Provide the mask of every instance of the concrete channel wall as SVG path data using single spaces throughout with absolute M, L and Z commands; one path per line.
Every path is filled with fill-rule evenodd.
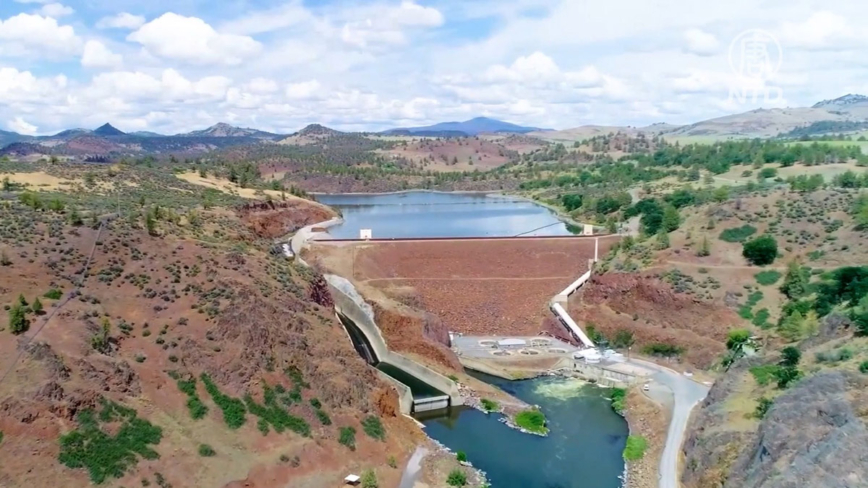
M 402 413 L 411 413 L 411 411 L 424 411 L 419 408 L 434 409 L 429 408 L 433 401 L 441 408 L 445 408 L 451 405 L 455 406 L 463 404 L 457 385 L 450 379 L 402 355 L 389 350 L 377 325 L 373 320 L 371 312 L 367 311 L 348 294 L 333 284 L 335 276 L 329 275 L 327 278 L 337 311 L 355 323 L 368 340 L 379 361 L 390 364 L 445 393 L 445 397 L 437 397 L 423 400 L 411 399 L 413 410 L 404 411 L 405 404 L 401 403 Z M 397 385 L 399 396 L 403 395 L 402 388 L 410 388 L 388 376 L 392 383 Z
M 612 370 L 598 364 L 592 364 L 581 361 L 575 361 L 574 364 L 575 371 L 579 373 L 582 377 L 595 380 L 602 385 L 613 386 L 620 386 L 625 384 L 629 385 L 637 381 L 637 376 L 623 372 Z

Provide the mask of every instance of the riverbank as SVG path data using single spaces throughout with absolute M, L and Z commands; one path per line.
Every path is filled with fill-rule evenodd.
M 659 476 L 659 466 L 666 440 L 669 417 L 664 406 L 657 403 L 648 397 L 637 388 L 630 388 L 624 400 L 624 407 L 621 413 L 627 421 L 631 436 L 637 436 L 644 439 L 647 446 L 641 459 L 626 461 L 626 473 L 625 488 L 658 488 Z

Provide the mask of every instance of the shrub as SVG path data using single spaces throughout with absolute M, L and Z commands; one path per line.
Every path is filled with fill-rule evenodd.
M 397 469 L 397 462 L 395 457 L 393 456 L 389 456 L 387 463 L 388 465 L 389 466 L 394 469 Z
M 868 374 L 868 361 L 863 361 L 859 366 L 859 371 L 864 374 Z M 0 433 L 0 440 L 2 440 L 2 433 Z
M 750 339 L 751 335 L 750 331 L 743 329 L 734 329 L 729 332 L 727 341 L 726 345 L 728 350 L 735 350 L 739 349 Z
M 318 418 L 322 425 L 326 426 L 331 425 L 332 422 L 328 414 L 324 411 L 320 409 L 316 409 L 316 414 Z
M 213 382 L 209 375 L 202 373 L 200 377 L 207 391 L 214 401 L 222 411 L 224 420 L 227 425 L 230 429 L 239 429 L 246 421 L 246 409 L 244 403 L 239 399 L 228 396 L 220 392 L 219 388 Z
M 199 455 L 203 457 L 211 457 L 217 454 L 215 451 L 210 445 L 206 444 L 200 444 L 198 450 Z
M 776 240 L 770 235 L 766 234 L 750 241 L 744 244 L 742 254 L 752 265 L 763 266 L 773 263 L 777 256 L 778 249 Z
M 19 303 L 17 303 L 10 308 L 8 313 L 9 317 L 9 329 L 12 334 L 21 334 L 25 332 L 29 329 L 30 322 L 27 318 L 25 309 L 26 308 Z
M 467 456 L 465 452 L 463 451 L 458 451 L 456 455 L 456 459 L 460 462 L 466 462 L 467 460 Z
M 681 355 L 684 351 L 683 347 L 665 343 L 654 343 L 645 346 L 642 350 L 644 354 L 659 356 L 669 357 Z
M 765 386 L 775 377 L 776 371 L 781 368 L 777 365 L 771 364 L 769 365 L 758 366 L 750 368 L 750 372 L 754 377 L 756 381 L 760 386 Z
M 58 289 L 51 289 L 42 296 L 45 298 L 47 298 L 52 300 L 56 300 L 60 299 L 63 295 L 62 291 Z
M 626 393 L 626 389 L 620 388 L 612 388 L 611 390 L 610 399 L 612 403 L 612 407 L 615 412 L 620 414 L 623 412 L 625 405 Z
M 794 367 L 780 367 L 775 370 L 774 375 L 777 380 L 777 386 L 782 389 L 786 388 L 792 383 L 800 379 L 802 375 L 800 371 Z
M 353 451 L 355 450 L 355 436 L 356 432 L 355 428 L 351 427 L 341 427 L 339 433 L 339 443 L 346 446 Z
M 484 398 L 481 401 L 482 408 L 489 412 L 497 411 L 499 408 L 499 404 L 495 401 L 488 399 Z
M 515 424 L 520 427 L 530 432 L 540 433 L 544 434 L 548 432 L 546 425 L 546 420 L 544 414 L 540 411 L 536 409 L 529 409 L 518 413 L 515 417 Z
M 364 432 L 369 436 L 375 439 L 383 441 L 385 438 L 386 433 L 379 418 L 375 416 L 368 416 L 361 422 Z
M 162 429 L 137 416 L 137 411 L 103 399 L 102 410 L 97 414 L 91 409 L 82 410 L 76 417 L 78 428 L 60 437 L 59 462 L 72 469 L 84 468 L 88 470 L 91 480 L 96 484 L 101 484 L 109 478 L 122 478 L 127 470 L 138 462 L 138 456 L 150 460 L 157 459 L 160 455 L 149 446 L 159 444 L 162 438 Z M 114 436 L 100 428 L 99 422 L 119 422 L 120 426 Z
M 365 471 L 362 475 L 361 480 L 361 488 L 378 488 L 379 486 L 375 473 L 370 469 Z
M 623 452 L 623 458 L 628 461 L 634 461 L 642 459 L 647 448 L 647 440 L 641 436 L 630 435 L 627 439 L 626 445 Z
M 449 474 L 447 478 L 447 483 L 449 486 L 458 487 L 465 486 L 467 483 L 467 478 L 465 473 L 461 470 L 456 468 L 452 470 Z
M 758 419 L 764 418 L 766 414 L 773 404 L 773 401 L 765 397 L 760 397 L 758 400 L 757 405 L 754 412 L 754 417 Z
M 767 270 L 755 274 L 755 278 L 758 284 L 764 286 L 770 286 L 776 283 L 782 276 L 780 272 L 772 270 Z
M 793 367 L 797 366 L 799 362 L 801 357 L 801 353 L 799 349 L 793 346 L 789 346 L 784 348 L 781 352 L 781 360 L 780 364 L 785 367 Z
M 754 227 L 746 224 L 741 227 L 726 229 L 720 234 L 719 239 L 728 242 L 734 243 L 743 242 L 756 233 L 757 229 Z

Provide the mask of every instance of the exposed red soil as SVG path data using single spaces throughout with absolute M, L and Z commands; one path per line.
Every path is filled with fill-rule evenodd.
M 588 284 L 570 298 L 570 314 L 582 325 L 593 324 L 599 332 L 610 338 L 622 329 L 632 331 L 636 342 L 633 348 L 640 350 L 643 346 L 653 343 L 665 343 L 685 347 L 684 360 L 699 367 L 706 367 L 716 360 L 725 349 L 725 340 L 729 330 L 740 326 L 741 320 L 732 310 L 720 305 L 674 292 L 669 285 L 656 278 L 632 274 L 612 274 L 593 276 Z
M 315 252 L 324 256 L 333 253 L 355 255 L 355 261 L 344 259 L 344 267 L 333 269 L 335 273 L 350 277 L 359 285 L 374 287 L 393 299 L 433 314 L 441 320 L 445 330 L 477 335 L 511 334 L 520 335 L 538 334 L 544 327 L 543 321 L 550 313 L 546 307 L 551 298 L 587 271 L 588 261 L 594 255 L 594 239 L 585 238 L 565 239 L 532 239 L 372 243 L 350 246 L 317 248 Z M 617 238 L 600 238 L 600 255 L 605 254 Z M 388 341 L 393 340 L 390 333 L 384 332 Z
M 59 436 L 75 427 L 75 415 L 104 397 L 136 409 L 139 416 L 163 428 L 163 441 L 155 448 L 161 459 L 140 462 L 117 484 L 136 486 L 159 471 L 172 486 L 220 486 L 241 478 L 243 486 L 336 486 L 346 473 L 384 464 L 391 454 L 401 461 L 422 434 L 398 413 L 397 396 L 354 351 L 333 314 L 310 299 L 328 302 L 317 287 L 317 275 L 257 252 L 237 253 L 172 236 L 152 237 L 119 221 L 103 231 L 81 294 L 67 301 L 41 298 L 47 315 L 30 314 L 30 331 L 23 337 L 10 334 L 5 312 L 0 319 L 0 375 L 12 367 L 11 373 L 0 386 L 0 429 L 3 433 L 0 486 L 91 486 L 86 471 L 69 469 L 58 463 Z M 30 243 L 0 242 L 13 264 L 0 268 L 0 303 L 12 304 L 21 293 L 31 302 L 53 287 L 72 292 L 96 237 L 95 229 L 65 227 L 62 215 L 49 226 L 50 214 L 34 214 Z M 237 430 L 227 429 L 218 408 L 199 382 L 199 395 L 210 409 L 205 419 L 192 421 L 185 406 L 187 399 L 167 373 L 172 370 L 187 376 L 208 372 L 224 393 L 240 398 L 247 393 L 261 399 L 262 382 L 292 387 L 283 369 L 296 366 L 310 387 L 302 392 L 304 402 L 291 407 L 292 413 L 310 422 L 312 438 L 271 431 L 266 437 L 256 430 L 256 417 L 248 413 L 246 425 Z M 371 440 L 363 432 L 358 420 L 371 413 L 382 417 L 387 433 L 387 442 Z M 111 322 L 110 348 L 98 353 L 90 344 L 105 317 Z M 355 426 L 358 450 L 352 452 L 338 443 L 338 426 Z M 308 401 L 318 397 L 334 424 L 322 426 Z M 218 453 L 215 458 L 203 458 L 195 451 L 200 442 L 208 442 Z M 23 345 L 59 305 L 63 305 L 28 347 Z M 299 468 L 278 459 L 283 454 L 301 457 Z M 397 483 L 397 475 L 385 471 L 380 480 Z
M 476 137 L 462 138 L 424 139 L 405 143 L 401 142 L 385 153 L 421 164 L 424 169 L 451 171 L 472 170 L 477 167 L 480 171 L 497 167 L 507 163 L 515 152 L 497 143 Z
M 239 208 L 238 212 L 242 219 L 247 225 L 249 230 L 258 237 L 269 238 L 277 238 L 296 231 L 305 226 L 325 221 L 333 218 L 336 214 L 326 207 L 314 202 L 307 202 L 301 199 L 282 202 L 259 202 L 247 204 Z

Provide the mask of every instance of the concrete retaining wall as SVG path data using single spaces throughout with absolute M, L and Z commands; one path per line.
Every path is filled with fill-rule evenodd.
M 413 407 L 415 412 L 424 412 L 438 410 L 442 410 L 448 408 L 450 404 L 450 396 L 441 396 L 439 397 L 435 397 L 415 400 Z
M 413 411 L 414 400 L 410 388 L 401 382 L 384 373 L 381 371 L 377 370 L 378 376 L 385 381 L 391 383 L 396 389 L 399 399 L 399 408 L 402 413 L 408 415 L 412 413 Z
M 463 402 L 456 383 L 442 375 L 404 356 L 389 350 L 377 325 L 367 311 L 346 293 L 330 283 L 329 287 L 334 299 L 336 309 L 342 314 L 354 322 L 366 337 L 371 345 L 379 361 L 388 363 L 403 370 L 422 381 L 445 393 L 450 399 L 452 405 L 461 405 Z
M 608 385 L 625 384 L 631 384 L 636 381 L 637 377 L 633 375 L 626 373 L 612 370 L 598 364 L 591 364 L 576 360 L 574 368 L 580 375 L 587 379 L 595 380 L 599 383 Z

